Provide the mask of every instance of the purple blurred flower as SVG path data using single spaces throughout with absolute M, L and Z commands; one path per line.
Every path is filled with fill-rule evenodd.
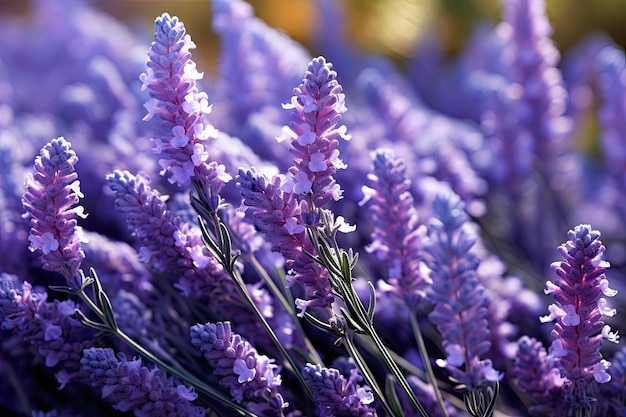
M 336 81 L 337 74 L 323 57 L 316 57 L 310 63 L 301 84 L 295 88 L 291 102 L 282 106 L 286 109 L 292 109 L 289 125 L 285 127 L 283 136 L 279 137 L 279 141 L 290 140 L 295 164 L 289 170 L 291 175 L 288 185 L 284 183 L 283 188 L 289 186 L 295 194 L 305 194 L 309 212 L 313 212 L 327 204 L 330 200 L 339 201 L 343 192 L 332 176 L 339 170 L 347 167 L 339 157 L 338 138 L 349 140 L 345 125 L 336 127 L 346 109 L 341 85 Z
M 406 177 L 406 167 L 402 158 L 395 158 L 390 150 L 379 150 L 373 154 L 374 170 L 368 177 L 369 186 L 363 187 L 364 198 L 360 204 L 364 204 L 371 199 L 369 209 L 374 221 L 374 230 L 372 234 L 372 243 L 366 250 L 376 253 L 377 257 L 387 265 L 387 278 L 393 292 L 409 305 L 414 306 L 425 298 L 427 289 L 432 282 L 421 269 L 422 248 L 426 233 L 426 227 L 418 224 L 418 216 L 410 190 L 411 181 Z
M 102 398 L 112 403 L 114 408 L 121 411 L 133 411 L 136 417 L 188 417 L 200 417 L 205 415 L 204 407 L 194 406 L 191 402 L 197 398 L 194 389 L 181 384 L 173 377 L 169 377 L 161 370 L 155 367 L 151 369 L 142 365 L 141 359 L 128 361 L 123 353 L 119 353 L 116 358 L 112 349 L 92 347 L 84 350 L 80 363 L 84 371 L 88 373 L 92 386 L 100 390 Z
M 144 90 L 147 88 L 152 98 L 145 105 L 148 112 L 144 119 L 149 120 L 155 116 L 161 121 L 159 135 L 153 139 L 153 152 L 165 156 L 158 162 L 163 169 L 162 174 L 170 173 L 169 181 L 180 186 L 188 185 L 192 177 L 200 182 L 207 196 L 216 196 L 226 182 L 232 178 L 225 173 L 225 167 L 209 160 L 208 149 L 209 143 L 218 136 L 215 128 L 207 121 L 206 116 L 211 110 L 207 94 L 198 90 L 195 82 L 204 76 L 196 70 L 196 64 L 191 58 L 190 50 L 195 47 L 182 22 L 177 18 L 165 13 L 155 20 L 156 29 L 153 42 L 148 53 L 149 58 L 147 71 L 141 75 Z
M 581 224 L 568 232 L 569 240 L 557 248 L 564 260 L 552 264 L 557 276 L 555 282 L 547 281 L 545 294 L 553 294 L 556 302 L 549 307 L 550 314 L 541 318 L 542 323 L 556 320 L 552 334 L 554 339 L 549 352 L 557 364 L 563 376 L 568 379 L 572 394 L 577 397 L 585 391 L 588 384 L 594 380 L 599 383 L 607 383 L 611 377 L 607 372 L 610 362 L 603 359 L 600 350 L 603 338 L 616 343 L 618 336 L 601 320 L 602 316 L 612 316 L 616 314 L 616 310 L 609 307 L 603 295 L 611 297 L 618 292 L 610 288 L 604 272 L 609 265 L 604 259 L 605 248 L 599 239 L 601 234 L 589 225 Z
M 438 362 L 447 369 L 455 380 L 471 389 L 483 380 L 494 381 L 501 379 L 502 375 L 492 367 L 491 359 L 480 360 L 480 356 L 488 352 L 490 348 L 488 323 L 486 319 L 488 302 L 482 286 L 477 279 L 476 270 L 480 262 L 477 256 L 471 250 L 477 239 L 469 224 L 463 203 L 456 194 L 437 195 L 433 205 L 435 217 L 429 226 L 429 240 L 424 248 L 426 262 L 430 270 L 430 276 L 433 283 L 428 297 L 435 306 L 429 317 L 443 337 L 443 347 L 446 353 L 446 360 Z
M 227 276 L 220 264 L 208 251 L 202 241 L 200 232 L 197 227 L 191 227 L 172 214 L 167 208 L 163 197 L 150 188 L 150 178 L 141 173 L 135 176 L 126 171 L 117 170 L 107 177 L 111 188 L 116 196 L 115 208 L 126 216 L 127 225 L 141 245 L 139 252 L 143 261 L 150 264 L 157 271 L 171 273 L 179 279 L 174 285 L 186 296 L 209 295 Z
M 214 374 L 220 378 L 220 384 L 229 389 L 231 395 L 236 402 L 266 403 L 274 408 L 276 400 L 281 399 L 278 389 L 282 383 L 278 366 L 274 364 L 274 360 L 260 354 L 245 340 L 239 335 L 231 331 L 230 322 L 222 322 L 193 325 L 190 330 L 192 345 L 199 349 L 214 370 Z
M 77 320 L 72 317 L 77 307 L 72 300 L 58 301 L 47 301 L 47 293 L 35 291 L 29 283 L 25 282 L 21 284 L 21 289 L 15 289 L 13 281 L 6 275 L 0 275 L 0 316 L 2 330 L 11 330 L 17 338 L 33 347 L 45 360 L 45 366 L 57 368 L 56 378 L 62 388 L 70 381 L 77 378 L 81 379 L 79 363 L 81 354 L 83 349 L 93 344 L 93 331 L 85 327 Z
M 80 276 L 79 269 L 84 258 L 81 242 L 84 241 L 82 230 L 77 224 L 76 217 L 86 218 L 82 207 L 78 205 L 79 197 L 83 197 L 74 167 L 78 159 L 69 142 L 61 137 L 51 141 L 43 147 L 34 164 L 34 175 L 28 177 L 25 193 L 23 197 L 23 205 L 31 227 L 29 238 L 31 251 L 41 250 L 44 269 L 60 272 L 72 286 L 79 287 L 80 283 L 74 280 Z
M 337 369 L 323 367 L 318 364 L 307 364 L 302 372 L 305 381 L 313 392 L 314 400 L 318 405 L 320 417 L 376 417 L 376 411 L 373 405 L 374 397 L 371 391 L 366 387 L 359 385 L 363 378 L 355 367 L 352 371 L 350 376 L 347 380 Z
M 518 386 L 527 394 L 531 397 L 535 404 L 530 407 L 528 411 L 549 414 L 555 411 L 563 409 L 564 401 L 562 389 L 564 381 L 555 365 L 554 361 L 547 353 L 541 342 L 527 336 L 523 336 L 518 343 L 518 349 L 512 374 L 516 377 Z

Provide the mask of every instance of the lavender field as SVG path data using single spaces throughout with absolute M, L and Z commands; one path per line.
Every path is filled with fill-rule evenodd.
M 618 337 L 625 331 L 626 257 L 626 62 L 624 50 L 605 33 L 595 33 L 559 51 L 543 0 L 501 0 L 500 22 L 477 25 L 453 56 L 435 36 L 424 36 L 403 62 L 357 47 L 346 35 L 346 12 L 333 0 L 311 0 L 319 24 L 306 47 L 256 17 L 254 7 L 242 0 L 207 1 L 205 29 L 219 42 L 214 69 L 195 55 L 207 33 L 193 34 L 181 19 L 168 12 L 155 16 L 151 34 L 136 24 L 122 23 L 85 1 L 36 0 L 28 15 L 0 15 L 0 415 L 41 417 L 84 416 L 413 417 L 626 416 L 626 351 Z

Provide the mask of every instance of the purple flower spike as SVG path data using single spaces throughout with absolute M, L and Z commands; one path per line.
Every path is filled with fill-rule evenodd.
M 22 200 L 23 206 L 26 211 L 25 217 L 30 218 L 29 250 L 42 252 L 43 268 L 61 273 L 72 286 L 79 286 L 78 282 L 73 282 L 74 278 L 80 276 L 79 269 L 84 258 L 81 242 L 84 241 L 82 230 L 77 224 L 76 217 L 86 218 L 82 206 L 78 206 L 79 197 L 83 197 L 75 168 L 78 159 L 70 144 L 62 136 L 51 141 L 42 148 L 34 163 L 34 174 L 27 179 L 25 192 Z
M 340 200 L 343 192 L 332 176 L 339 170 L 347 167 L 339 157 L 338 138 L 349 139 L 345 126 L 336 127 L 341 119 L 341 114 L 346 111 L 341 85 L 336 80 L 337 74 L 322 56 L 311 61 L 301 84 L 294 89 L 294 95 L 290 103 L 282 106 L 286 109 L 292 109 L 289 125 L 284 130 L 284 135 L 277 139 L 281 141 L 287 139 L 291 141 L 294 164 L 289 171 L 292 175 L 292 189 L 295 194 L 310 194 L 311 209 L 323 207 L 330 200 Z
M 141 173 L 135 176 L 126 171 L 117 170 L 106 177 L 116 197 L 115 206 L 118 211 L 126 215 L 127 226 L 142 245 L 139 251 L 141 259 L 157 271 L 175 274 L 179 278 L 175 285 L 185 296 L 207 294 L 214 290 L 227 276 L 219 263 L 208 251 L 204 245 L 198 228 L 189 226 L 168 210 L 162 197 L 150 187 L 150 180 L 146 175 Z
M 197 397 L 194 389 L 184 385 L 174 378 L 168 376 L 162 371 L 155 367 L 150 369 L 142 365 L 141 359 L 128 361 L 123 353 L 119 353 L 116 358 L 112 349 L 92 347 L 83 351 L 83 356 L 80 362 L 83 370 L 89 374 L 92 387 L 101 389 L 101 396 L 114 404 L 113 408 L 124 412 L 132 410 L 137 417 L 201 417 L 206 415 L 204 408 L 191 404 Z
M 553 359 L 549 357 L 542 343 L 533 338 L 523 336 L 518 343 L 518 351 L 515 359 L 514 374 L 517 378 L 519 387 L 524 391 L 535 401 L 535 405 L 530 407 L 529 411 L 533 413 L 548 412 L 558 410 L 562 410 L 564 400 L 562 393 L 562 388 L 564 381 L 554 363 Z
M 318 405 L 320 417 L 344 416 L 357 417 L 372 417 L 376 416 L 375 408 L 371 404 L 375 401 L 372 392 L 368 389 L 357 384 L 363 380 L 355 367 L 352 372 L 350 378 L 346 379 L 337 369 L 331 368 L 325 368 L 320 365 L 307 364 L 302 373 L 305 381 L 313 392 L 314 400 Z
M 198 72 L 190 52 L 195 46 L 180 20 L 165 13 L 155 20 L 156 29 L 153 42 L 148 53 L 149 59 L 147 71 L 139 77 L 143 83 L 142 89 L 148 89 L 152 99 L 145 104 L 148 113 L 143 120 L 149 120 L 156 116 L 161 122 L 161 133 L 153 139 L 153 151 L 165 157 L 158 162 L 163 169 L 162 174 L 167 172 L 171 175 L 169 181 L 180 186 L 189 184 L 192 177 L 202 182 L 206 191 L 216 195 L 225 183 L 232 178 L 224 172 L 224 167 L 213 162 L 208 162 L 208 143 L 217 136 L 217 130 L 205 119 L 211 110 L 207 94 L 198 90 L 196 81 L 204 76 Z
M 413 198 L 409 190 L 412 183 L 406 177 L 406 167 L 404 161 L 399 158 L 394 158 L 391 151 L 381 150 L 373 153 L 374 165 L 374 172 L 368 175 L 369 186 L 363 187 L 364 198 L 361 205 L 371 199 L 370 211 L 374 221 L 374 230 L 372 234 L 372 243 L 367 249 L 371 252 L 375 252 L 379 259 L 387 263 L 388 281 L 394 293 L 405 300 L 408 305 L 414 305 L 424 298 L 426 290 L 431 283 L 430 279 L 420 270 L 422 245 L 425 239 L 426 231 L 425 227 L 418 224 L 418 217 Z
M 618 336 L 601 320 L 602 316 L 614 316 L 617 310 L 608 307 L 606 299 L 601 296 L 613 297 L 618 292 L 610 288 L 604 272 L 609 265 L 604 259 L 605 248 L 599 239 L 600 233 L 592 229 L 590 225 L 581 224 L 568 232 L 569 240 L 557 248 L 564 260 L 553 264 L 557 277 L 555 282 L 547 281 L 545 294 L 553 294 L 556 302 L 549 307 L 550 314 L 541 318 L 542 323 L 556 320 L 552 334 L 554 339 L 549 352 L 556 360 L 563 376 L 571 381 L 574 394 L 578 394 L 578 390 L 584 390 L 586 384 L 594 380 L 600 383 L 607 383 L 611 378 L 607 370 L 611 363 L 603 359 L 600 349 L 603 338 L 616 343 Z
M 445 361 L 438 361 L 439 365 L 446 366 L 452 377 L 469 388 L 475 387 L 481 380 L 496 381 L 501 379 L 501 373 L 493 369 L 491 360 L 480 360 L 480 356 L 488 352 L 490 348 L 488 323 L 486 319 L 487 313 L 487 300 L 484 289 L 477 279 L 476 270 L 480 262 L 478 258 L 471 250 L 476 241 L 476 236 L 470 227 L 463 203 L 456 194 L 440 195 L 435 198 L 433 207 L 436 218 L 429 226 L 429 240 L 424 249 L 426 262 L 431 270 L 432 288 L 429 299 L 436 305 L 428 317 L 437 327 L 443 338 L 443 347 L 447 356 Z
M 296 299 L 296 305 L 301 311 L 301 317 L 308 307 L 316 307 L 329 308 L 334 301 L 328 271 L 303 252 L 315 253 L 315 249 L 307 237 L 300 207 L 293 193 L 281 190 L 282 178 L 277 176 L 273 177 L 271 181 L 254 170 L 245 171 L 240 169 L 237 179 L 238 185 L 244 200 L 243 204 L 251 213 L 256 228 L 267 237 L 272 244 L 272 250 L 281 253 L 286 259 L 286 266 L 292 272 L 287 278 L 289 287 L 298 281 L 305 289 L 307 300 Z
M 228 388 L 233 398 L 238 402 L 266 403 L 275 408 L 271 401 L 279 396 L 278 389 L 281 385 L 281 379 L 278 366 L 274 364 L 274 360 L 260 354 L 245 340 L 231 331 L 230 322 L 219 322 L 214 323 L 198 324 L 190 328 L 191 343 L 201 351 L 216 375 L 220 377 L 220 384 Z

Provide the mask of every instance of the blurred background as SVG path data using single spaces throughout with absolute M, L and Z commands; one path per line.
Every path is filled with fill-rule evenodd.
M 500 18 L 500 0 L 335 0 L 340 3 L 348 18 L 345 31 L 354 44 L 366 51 L 385 54 L 398 62 L 409 55 L 422 36 L 427 33 L 436 33 L 448 54 L 453 55 L 462 48 L 465 39 L 473 26 L 482 21 L 497 22 Z M 198 47 L 194 55 L 196 59 L 206 61 L 208 72 L 215 65 L 216 41 L 210 26 L 210 0 L 87 0 L 93 5 L 127 24 L 145 28 L 147 33 L 152 33 L 154 18 L 166 11 L 182 20 Z M 595 31 L 605 31 L 618 45 L 626 45 L 626 0 L 546 0 L 547 11 L 554 30 L 553 38 L 562 51 L 582 40 L 588 34 Z M 316 0 L 250 0 L 258 16 L 271 26 L 283 30 L 296 40 L 310 48 L 315 28 L 324 23 L 317 20 L 312 3 Z M 0 14 L 27 15 L 32 0 L 0 0 Z

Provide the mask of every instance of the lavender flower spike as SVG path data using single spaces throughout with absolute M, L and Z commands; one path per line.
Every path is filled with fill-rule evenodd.
M 437 195 L 433 204 L 436 219 L 430 224 L 429 231 L 430 240 L 425 247 L 425 261 L 431 270 L 432 290 L 429 295 L 435 307 L 428 317 L 437 327 L 443 338 L 443 346 L 447 356 L 445 361 L 438 361 L 441 365 L 446 366 L 452 377 L 470 389 L 477 386 L 482 380 L 496 381 L 502 378 L 501 373 L 493 369 L 491 360 L 481 360 L 480 356 L 488 352 L 490 348 L 489 331 L 487 324 L 487 300 L 484 290 L 477 278 L 476 271 L 480 261 L 471 250 L 476 241 L 476 236 L 470 227 L 463 203 L 457 195 L 451 193 L 446 195 Z
M 287 406 L 278 392 L 278 388 L 282 383 L 278 367 L 273 360 L 264 355 L 260 355 L 249 343 L 231 331 L 230 322 L 218 322 L 214 323 L 199 324 L 192 326 L 190 330 L 192 345 L 196 346 L 201 351 L 216 375 L 220 377 L 220 384 L 229 389 L 232 396 L 239 404 L 243 401 L 255 403 L 265 403 L 279 415 L 282 408 Z M 255 409 L 259 408 L 258 404 Z
M 310 194 L 311 211 L 314 207 L 320 208 L 332 199 L 336 201 L 342 197 L 342 190 L 332 176 L 339 170 L 347 167 L 339 157 L 338 136 L 349 141 L 350 135 L 346 134 L 346 127 L 337 125 L 346 109 L 341 85 L 336 80 L 337 74 L 332 69 L 332 64 L 326 62 L 325 57 L 317 57 L 310 62 L 301 84 L 295 88 L 291 103 L 282 105 L 286 109 L 292 109 L 289 125 L 284 128 L 284 133 L 278 140 L 291 140 L 291 151 L 294 156 L 294 164 L 289 171 L 293 176 L 292 182 L 293 192 L 297 194 Z
M 113 408 L 123 411 L 133 410 L 136 417 L 201 417 L 206 415 L 204 408 L 195 406 L 191 403 L 198 396 L 193 389 L 181 384 L 174 377 L 169 377 L 161 370 L 155 367 L 150 369 L 142 365 L 141 359 L 128 361 L 123 353 L 119 353 L 117 358 L 111 348 L 94 348 L 84 349 L 81 361 L 82 369 L 89 373 L 92 386 L 101 390 L 101 397 L 114 403 Z
M 399 158 L 394 158 L 392 152 L 388 150 L 379 150 L 373 154 L 374 164 L 374 172 L 368 175 L 369 186 L 363 186 L 364 199 L 359 204 L 364 205 L 371 198 L 370 210 L 374 223 L 374 230 L 372 234 L 372 243 L 367 249 L 371 252 L 375 252 L 380 260 L 385 261 L 388 267 L 388 278 L 391 289 L 396 295 L 404 299 L 409 306 L 413 306 L 425 297 L 427 288 L 431 283 L 430 278 L 420 271 L 421 252 L 426 233 L 425 227 L 418 224 L 418 217 L 413 198 L 409 190 L 411 183 L 406 177 L 406 167 L 404 161 Z
M 325 368 L 320 365 L 307 364 L 302 372 L 304 379 L 312 390 L 314 396 L 314 400 L 318 405 L 320 417 L 344 416 L 365 417 L 371 417 L 376 416 L 376 411 L 372 404 L 374 400 L 372 392 L 365 388 L 356 384 L 362 380 L 356 368 L 353 369 L 350 378 L 346 379 L 337 369 L 331 368 Z
M 40 154 L 35 160 L 34 174 L 27 178 L 25 192 L 22 199 L 23 206 L 26 211 L 24 217 L 30 218 L 29 249 L 34 252 L 41 249 L 44 269 L 60 272 L 73 287 L 80 284 L 71 281 L 80 276 L 79 269 L 85 256 L 80 243 L 85 241 L 81 229 L 77 224 L 76 217 L 86 218 L 82 206 L 78 206 L 79 197 L 83 197 L 75 168 L 78 158 L 71 148 L 71 144 L 61 136 L 49 142 L 41 149 Z
M 204 185 L 205 191 L 217 194 L 225 182 L 232 178 L 224 172 L 224 167 L 214 162 L 208 162 L 208 143 L 217 136 L 217 130 L 206 120 L 206 116 L 211 110 L 207 94 L 198 90 L 196 80 L 201 79 L 203 74 L 199 73 L 189 51 L 195 47 L 182 22 L 177 18 L 165 13 L 155 20 L 156 31 L 148 55 L 147 71 L 139 77 L 143 83 L 142 89 L 148 89 L 152 99 L 145 104 L 148 113 L 143 120 L 149 120 L 155 116 L 161 120 L 161 131 L 159 136 L 153 138 L 153 152 L 166 156 L 158 162 L 163 168 L 162 174 L 171 173 L 169 181 L 180 186 L 189 184 L 193 176 Z
M 606 300 L 601 294 L 611 297 L 618 292 L 610 288 L 604 272 L 609 265 L 603 258 L 605 248 L 599 239 L 600 233 L 586 224 L 581 224 L 568 232 L 569 240 L 557 249 L 564 260 L 552 264 L 558 278 L 554 283 L 547 280 L 545 294 L 553 294 L 556 302 L 549 307 L 550 314 L 541 318 L 542 323 L 556 320 L 552 333 L 554 340 L 550 349 L 550 354 L 557 359 L 562 375 L 571 381 L 575 390 L 594 380 L 601 384 L 610 381 L 610 375 L 607 371 L 610 363 L 602 358 L 600 351 L 602 339 L 617 342 L 618 336 L 601 320 L 601 316 L 612 316 L 616 314 L 616 310 L 608 307 Z

